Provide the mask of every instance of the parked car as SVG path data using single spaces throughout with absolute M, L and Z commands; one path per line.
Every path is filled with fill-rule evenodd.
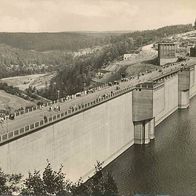
M 14 114 L 10 114 L 9 117 L 10 120 L 14 120 L 15 116 Z
M 114 85 L 119 85 L 119 81 L 114 81 Z
M 81 92 L 79 92 L 75 94 L 77 96 L 75 97 L 80 97 L 82 95 Z

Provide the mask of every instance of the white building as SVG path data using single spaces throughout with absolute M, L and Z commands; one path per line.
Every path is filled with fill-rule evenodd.
M 133 54 L 124 54 L 123 56 L 123 60 L 128 60 L 133 57 Z

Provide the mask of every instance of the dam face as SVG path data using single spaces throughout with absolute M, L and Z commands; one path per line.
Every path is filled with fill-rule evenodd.
M 178 77 L 179 77 L 177 73 L 171 75 L 166 77 L 161 81 L 160 80 L 160 84 L 154 86 L 153 93 L 153 115 L 155 118 L 155 125 L 157 125 L 172 113 L 176 110 L 178 109 Z
M 47 158 L 51 163 L 54 169 L 58 169 L 62 163 L 64 171 L 71 180 L 77 180 L 81 177 L 86 177 L 86 178 L 94 172 L 94 165 L 96 165 L 96 161 L 104 161 L 105 166 L 110 162 L 131 146 L 134 142 L 134 127 L 132 117 L 132 92 L 130 92 L 121 96 L 85 111 L 66 119 L 21 138 L 4 145 L 0 147 L 0 153 L 1 157 L 8 157 L 0 160 L 0 165 L 6 172 L 13 173 L 17 172 L 25 173 L 29 171 L 33 171 L 34 169 L 43 170 L 47 163 Z
M 63 167 L 63 172 L 66 173 L 68 179 L 75 181 L 81 177 L 85 180 L 94 173 L 94 167 L 97 161 L 102 162 L 103 160 L 105 166 L 134 144 L 148 144 L 154 137 L 154 127 L 178 109 L 184 109 L 188 107 L 190 98 L 196 94 L 196 69 L 195 65 L 189 68 L 183 69 L 160 77 L 150 82 L 140 84 L 134 89 L 100 104 L 69 117 L 47 126 L 37 131 L 6 143 L 0 146 L 0 156 L 6 158 L 0 159 L 0 166 L 5 172 L 12 173 L 21 173 L 26 175 L 28 171 L 39 170 L 43 170 L 47 163 L 46 160 L 50 161 L 54 169 L 58 169 L 62 163 Z

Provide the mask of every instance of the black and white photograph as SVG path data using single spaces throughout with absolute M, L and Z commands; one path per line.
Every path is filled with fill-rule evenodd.
M 0 0 L 0 196 L 196 196 L 196 0 Z

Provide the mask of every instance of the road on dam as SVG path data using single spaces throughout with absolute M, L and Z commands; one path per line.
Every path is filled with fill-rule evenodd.
M 155 128 L 155 141 L 153 141 L 147 145 L 134 145 L 122 154 L 115 160 L 105 167 L 104 171 L 110 171 L 114 177 L 114 178 L 117 183 L 121 195 L 125 195 L 130 196 L 138 194 L 143 194 L 181 196 L 192 196 L 196 195 L 196 169 L 195 165 L 196 161 L 196 97 L 191 100 L 189 109 L 185 110 L 178 110 L 166 119 Z
M 0 134 L 9 133 L 7 132 L 15 130 L 20 129 L 20 128 L 35 122 L 39 121 L 44 118 L 45 115 L 48 119 L 52 115 L 60 113 L 63 111 L 67 111 L 71 107 L 76 106 L 80 104 L 84 104 L 95 100 L 99 97 L 112 92 L 113 91 L 115 91 L 117 86 L 119 86 L 121 90 L 122 89 L 128 87 L 133 87 L 138 84 L 141 83 L 148 81 L 151 81 L 156 78 L 161 77 L 161 76 L 176 70 L 180 69 L 182 63 L 174 63 L 176 64 L 171 64 L 168 66 L 163 67 L 158 70 L 155 70 L 149 73 L 146 73 L 138 78 L 137 76 L 125 82 L 119 82 L 119 85 L 107 86 L 106 86 L 102 88 L 98 88 L 95 92 L 87 94 L 82 94 L 82 96 L 69 100 L 66 101 L 61 103 L 61 101 L 53 105 L 60 106 L 61 110 L 62 111 L 49 111 L 49 106 L 41 108 L 43 109 L 38 109 L 31 112 L 16 116 L 15 120 L 12 120 L 8 119 L 4 121 L 5 122 L 0 125 Z M 190 63 L 192 62 L 191 60 Z

